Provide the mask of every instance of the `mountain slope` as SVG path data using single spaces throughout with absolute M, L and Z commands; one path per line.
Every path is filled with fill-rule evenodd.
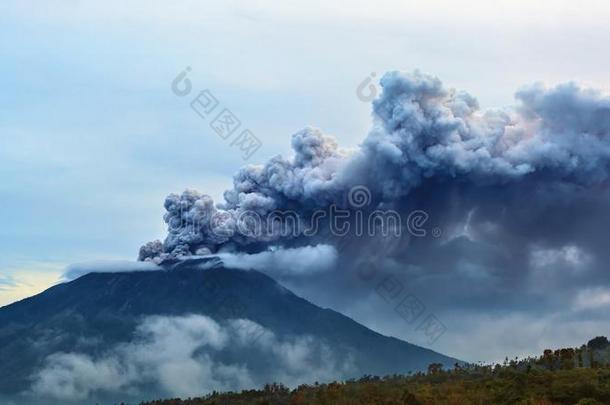
M 115 273 L 90 273 L 71 282 L 55 286 L 38 295 L 7 306 L 0 309 L 0 394 L 14 394 L 28 390 L 35 372 L 43 367 L 48 356 L 54 353 L 84 353 L 95 358 L 114 345 L 132 341 L 143 319 L 152 316 L 176 317 L 191 314 L 202 314 L 220 323 L 232 319 L 247 319 L 272 332 L 278 339 L 296 336 L 310 336 L 324 343 L 334 355 L 350 359 L 347 377 L 358 377 L 364 374 L 384 375 L 425 369 L 429 364 L 434 362 L 452 366 L 457 360 L 397 339 L 383 336 L 330 309 L 323 309 L 297 296 L 260 272 L 229 269 L 223 268 L 221 263 L 190 261 L 182 263 L 175 263 L 166 271 L 146 271 Z M 222 350 L 225 360 L 231 356 L 229 347 Z M 255 351 L 255 346 L 250 346 L 248 353 Z

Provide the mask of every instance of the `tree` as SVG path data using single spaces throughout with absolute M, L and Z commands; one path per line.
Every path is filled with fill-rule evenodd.
M 440 373 L 442 370 L 443 365 L 440 363 L 433 363 L 428 366 L 428 374 L 430 374 L 434 375 Z
M 591 349 L 598 350 L 602 350 L 610 346 L 610 342 L 608 341 L 607 337 L 603 336 L 599 336 L 592 339 L 587 343 L 587 347 Z

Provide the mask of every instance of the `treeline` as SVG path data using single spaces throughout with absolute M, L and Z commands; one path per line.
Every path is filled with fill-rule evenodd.
M 461 366 L 457 364 L 451 370 L 444 370 L 441 364 L 430 364 L 427 372 L 404 376 L 397 375 L 381 377 L 368 376 L 355 380 L 325 384 L 302 385 L 292 390 L 280 384 L 270 384 L 259 390 L 251 390 L 238 393 L 213 393 L 205 397 L 185 400 L 176 399 L 155 401 L 141 405 L 194 405 L 255 404 L 263 405 L 282 404 L 313 404 L 328 405 L 367 404 L 392 405 L 396 404 L 419 405 L 485 405 L 489 404 L 546 405 L 556 404 L 575 405 L 610 404 L 610 344 L 605 337 L 599 337 L 578 348 L 547 350 L 539 357 L 512 360 L 506 359 L 503 364 Z

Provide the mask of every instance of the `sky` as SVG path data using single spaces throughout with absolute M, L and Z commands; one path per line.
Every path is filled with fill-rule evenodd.
M 4 1 L 0 8 L 0 197 L 3 202 L 0 233 L 0 306 L 31 295 L 57 282 L 69 264 L 100 260 L 134 260 L 142 243 L 165 236 L 163 200 L 170 193 L 193 187 L 219 200 L 239 168 L 247 163 L 261 163 L 278 154 L 291 155 L 291 135 L 310 125 L 336 137 L 342 147 L 357 148 L 372 127 L 372 105 L 356 96 L 356 88 L 374 72 L 377 81 L 386 71 L 420 71 L 439 77 L 447 87 L 462 89 L 475 96 L 482 108 L 500 108 L 515 104 L 515 92 L 538 81 L 550 85 L 573 81 L 608 92 L 610 56 L 604 49 L 610 34 L 610 8 L 602 1 L 495 1 L 400 1 L 352 2 L 298 1 L 279 5 L 272 1 L 156 2 Z M 535 354 L 546 346 L 579 345 L 606 324 L 590 310 L 610 303 L 603 284 L 596 290 L 591 286 L 573 301 L 589 312 L 577 312 L 579 325 L 564 323 L 566 314 L 549 310 L 541 320 L 532 309 L 506 311 L 500 316 L 485 310 L 486 302 L 475 308 L 454 308 L 431 293 L 426 302 L 448 325 L 448 331 L 431 348 L 463 359 L 492 361 L 507 355 Z M 196 90 L 207 89 L 263 142 L 261 148 L 245 163 L 238 151 L 212 131 L 207 122 L 192 112 L 187 100 L 172 93 L 171 82 L 187 67 L 192 68 L 189 77 Z M 332 306 L 375 330 L 426 345 L 420 333 L 399 323 L 395 315 L 380 302 L 335 300 L 297 282 L 294 289 L 315 302 Z M 534 254 L 534 262 L 569 261 L 582 254 L 567 247 Z M 517 324 L 524 328 L 518 337 L 511 334 Z

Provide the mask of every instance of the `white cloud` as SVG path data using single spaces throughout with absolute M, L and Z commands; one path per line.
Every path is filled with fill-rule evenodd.
M 230 268 L 249 269 L 258 270 L 268 273 L 273 276 L 280 277 L 284 275 L 295 276 L 306 275 L 323 272 L 330 270 L 335 266 L 337 259 L 337 250 L 331 245 L 320 244 L 315 246 L 308 246 L 296 248 L 282 248 L 254 254 L 236 253 L 222 253 L 218 255 L 226 266 Z
M 46 397 L 50 397 L 62 400 L 79 400 L 86 399 L 91 392 L 99 390 L 110 391 L 117 391 L 124 388 L 129 380 L 124 377 L 133 370 L 123 369 L 117 358 L 108 358 L 94 361 L 88 355 L 72 353 L 58 353 L 47 357 L 47 368 L 37 375 L 37 380 L 33 388 L 35 392 L 42 394 Z
M 79 401 L 96 398 L 97 394 L 111 394 L 141 397 L 152 393 L 145 387 L 155 386 L 160 388 L 160 394 L 183 397 L 206 394 L 214 390 L 237 390 L 259 387 L 268 382 L 282 382 L 291 386 L 307 382 L 330 380 L 344 376 L 352 365 L 350 358 L 338 359 L 324 343 L 310 336 L 279 337 L 269 330 L 254 322 L 243 319 L 235 319 L 221 324 L 202 314 L 176 317 L 152 316 L 144 319 L 138 327 L 133 342 L 118 344 L 97 357 L 79 353 L 56 353 L 47 357 L 43 368 L 34 375 L 34 382 L 28 395 L 38 400 L 47 398 L 66 401 Z M 221 355 L 229 350 L 235 355 L 232 361 L 224 360 Z
M 530 256 L 530 262 L 533 267 L 537 268 L 541 268 L 553 266 L 566 266 L 575 269 L 583 268 L 591 262 L 592 258 L 587 252 L 575 245 L 567 245 L 560 248 L 538 249 L 532 249 Z
M 610 306 L 610 289 L 603 287 L 595 287 L 593 288 L 587 288 L 582 290 L 578 292 L 574 300 L 574 308 L 578 310 L 595 309 Z
M 151 262 L 144 262 L 121 260 L 104 260 L 102 261 L 95 261 L 72 264 L 68 266 L 63 276 L 65 280 L 70 281 L 89 273 L 105 273 L 126 272 L 162 270 L 162 268 Z

